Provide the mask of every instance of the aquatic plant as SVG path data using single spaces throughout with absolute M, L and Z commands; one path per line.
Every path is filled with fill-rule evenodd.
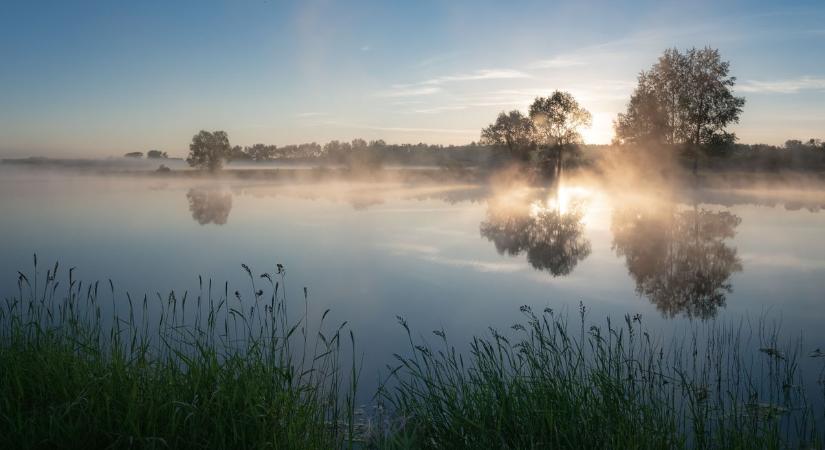
M 812 390 L 822 390 L 825 370 L 805 370 L 823 362 L 822 351 L 803 352 L 801 340 L 780 341 L 779 329 L 764 319 L 732 325 L 718 321 L 692 322 L 683 334 L 667 342 L 645 327 L 640 315 L 627 315 L 622 323 L 591 324 L 581 304 L 578 323 L 548 308 L 539 313 L 523 305 L 524 319 L 505 332 L 491 329 L 488 335 L 473 337 L 467 349 L 450 344 L 446 330 L 435 330 L 437 345 L 415 337 L 406 319 L 397 317 L 410 343 L 377 391 L 369 415 L 355 403 L 360 373 L 353 334 L 344 324 L 327 327 L 328 310 L 310 331 L 307 288 L 301 305 L 286 302 L 286 268 L 278 263 L 272 272 L 256 276 L 247 265 L 241 265 L 249 280 L 248 289 L 234 291 L 199 278 L 198 294 L 133 298 L 128 294 L 119 297 L 111 280 L 107 288 L 75 280 L 72 267 L 61 290 L 57 263 L 40 279 L 36 258 L 32 275 L 18 273 L 18 292 L 0 307 L 0 441 L 8 448 L 123 447 L 166 448 L 823 448 L 824 397 L 811 397 Z M 287 313 L 296 306 L 304 306 L 296 320 Z
M 210 280 L 199 279 L 198 294 L 137 299 L 117 296 L 112 281 L 105 290 L 98 283 L 83 285 L 69 268 L 66 289 L 60 289 L 58 263 L 47 271 L 45 280 L 38 280 L 37 258 L 32 279 L 19 272 L 17 298 L 7 298 L 0 312 L 0 439 L 6 448 L 116 448 L 340 448 L 351 440 L 357 372 L 343 370 L 341 358 L 342 345 L 355 345 L 352 333 L 347 344 L 344 325 L 327 329 L 322 318 L 317 333 L 307 329 L 307 314 L 292 321 L 287 313 L 284 266 L 256 278 L 246 265 L 242 265 L 251 283 L 251 296 L 231 291 L 227 283 L 217 290 Z
M 380 398 L 396 412 L 393 430 L 380 438 L 383 446 L 391 448 L 755 448 L 822 447 L 825 437 L 822 430 L 823 406 L 814 407 L 807 394 L 799 364 L 800 341 L 780 345 L 778 330 L 763 320 L 732 325 L 693 323 L 689 332 L 666 345 L 646 330 L 639 315 L 626 316 L 620 326 L 607 319 L 605 326 L 587 325 L 585 307 L 580 305 L 580 327 L 570 327 L 572 321 L 548 308 L 540 314 L 523 305 L 524 320 L 506 334 L 491 328 L 488 336 L 474 337 L 467 353 L 450 344 L 445 330 L 435 330 L 436 344 L 415 340 L 407 320 L 398 317 L 410 340 L 406 354 L 396 354 L 397 363 L 381 390 Z

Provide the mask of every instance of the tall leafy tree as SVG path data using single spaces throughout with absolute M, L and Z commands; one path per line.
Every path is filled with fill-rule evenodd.
M 199 133 L 193 136 L 189 154 L 186 160 L 191 167 L 208 170 L 213 172 L 219 170 L 223 165 L 224 161 L 230 157 L 232 149 L 230 145 L 227 133 L 223 131 L 219 131 L 209 132 L 202 129 Z
M 489 145 L 506 148 L 511 158 L 518 160 L 528 160 L 529 153 L 533 146 L 533 136 L 534 130 L 533 123 L 530 118 L 525 116 L 519 110 L 514 110 L 507 113 L 501 112 L 494 123 L 483 129 L 481 133 L 480 143 L 484 145 Z
M 692 48 L 683 53 L 676 49 L 667 49 L 650 70 L 640 73 L 637 86 L 629 101 L 626 112 L 619 115 L 614 123 L 617 143 L 652 143 L 701 145 L 735 141 L 735 135 L 725 130 L 730 124 L 737 123 L 745 102 L 744 98 L 734 96 L 732 89 L 737 78 L 729 76 L 730 62 L 723 61 L 718 50 L 706 47 L 701 49 Z
M 529 108 L 529 116 L 533 123 L 534 129 L 534 138 L 539 147 L 546 151 L 550 151 L 555 168 L 556 175 L 560 174 L 564 153 L 573 151 L 576 145 L 582 142 L 580 130 L 591 125 L 592 117 L 589 111 L 582 107 L 570 93 L 561 91 L 555 91 L 548 97 L 537 97 Z

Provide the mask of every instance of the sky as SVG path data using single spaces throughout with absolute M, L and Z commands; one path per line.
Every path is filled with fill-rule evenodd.
M 308 0 L 281 2 L 276 0 L 76 1 L 0 1 L 0 156 L 104 157 L 156 148 L 182 157 L 197 130 L 226 130 L 233 145 L 286 144 L 360 138 L 399 143 L 465 144 L 479 139 L 480 130 L 504 110 L 526 110 L 533 99 L 560 90 L 570 91 L 593 116 L 593 126 L 582 133 L 587 143 L 610 143 L 613 119 L 624 110 L 639 71 L 648 69 L 666 48 L 715 47 L 731 65 L 731 74 L 737 78 L 735 93 L 747 99 L 740 123 L 732 128 L 743 143 L 781 144 L 787 139 L 825 138 L 825 0 L 774 1 L 528 1 L 344 1 Z

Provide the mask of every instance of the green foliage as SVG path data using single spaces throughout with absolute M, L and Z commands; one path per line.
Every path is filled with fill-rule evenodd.
M 537 97 L 529 108 L 529 116 L 533 123 L 534 129 L 534 137 L 538 150 L 534 156 L 537 166 L 543 174 L 559 177 L 561 173 L 565 156 L 575 154 L 577 146 L 582 143 L 580 129 L 592 125 L 592 115 L 578 103 L 569 92 L 555 91 L 548 97 Z
M 119 298 L 111 281 L 107 290 L 75 280 L 71 268 L 62 291 L 59 287 L 57 264 L 38 280 L 36 257 L 34 276 L 19 275 L 17 298 L 7 298 L 0 311 L 0 438 L 5 448 L 354 448 L 573 448 L 822 448 L 825 438 L 809 403 L 799 366 L 800 344 L 780 345 L 777 331 L 760 322 L 752 328 L 709 324 L 666 346 L 649 334 L 639 316 L 626 316 L 623 325 L 587 326 L 584 306 L 580 307 L 581 326 L 570 329 L 568 320 L 549 309 L 540 314 L 522 306 L 525 319 L 505 335 L 492 329 L 489 336 L 473 337 L 468 354 L 449 344 L 445 330 L 435 331 L 439 344 L 417 343 L 407 322 L 399 317 L 410 344 L 407 356 L 396 355 L 399 364 L 379 391 L 378 400 L 392 408 L 380 409 L 374 426 L 357 422 L 354 400 L 359 375 L 354 357 L 350 365 L 341 363 L 342 344 L 355 355 L 354 335 L 344 344 L 344 325 L 328 328 L 322 315 L 317 333 L 307 330 L 306 289 L 301 320 L 288 320 L 284 266 L 257 277 L 243 264 L 250 281 L 251 296 L 202 283 L 196 297 Z M 818 350 L 808 356 L 822 358 Z
M 489 336 L 473 338 L 466 356 L 449 343 L 444 330 L 434 330 L 438 343 L 415 342 L 406 320 L 398 318 L 408 334 L 410 346 L 406 355 L 396 355 L 399 364 L 382 390 L 382 398 L 396 409 L 395 429 L 381 443 L 388 448 L 468 449 L 485 448 L 542 448 L 565 449 L 600 448 L 656 449 L 669 448 L 785 448 L 809 446 L 821 448 L 824 436 L 816 427 L 815 413 L 807 402 L 796 367 L 797 345 L 780 349 L 776 336 L 765 324 L 758 324 L 756 337 L 747 335 L 747 329 L 715 326 L 696 332 L 666 348 L 643 329 L 640 316 L 626 316 L 624 325 L 586 326 L 584 306 L 580 308 L 581 327 L 569 329 L 568 320 L 549 309 L 538 315 L 524 305 L 525 321 L 514 325 L 507 336 L 491 328 Z
M 620 143 L 706 144 L 733 143 L 736 137 L 724 130 L 727 126 L 738 121 L 745 102 L 744 98 L 734 96 L 732 92 L 736 79 L 728 76 L 730 63 L 722 60 L 718 50 L 706 47 L 702 49 L 691 48 L 683 53 L 676 49 L 667 49 L 650 70 L 639 75 L 637 88 L 632 95 L 625 113 L 619 115 L 615 123 L 616 141 Z
M 529 159 L 529 153 L 534 147 L 534 135 L 535 129 L 532 121 L 529 117 L 525 117 L 519 110 L 514 110 L 507 113 L 501 112 L 494 123 L 483 129 L 481 133 L 481 138 L 479 142 L 483 145 L 489 145 L 504 148 L 506 149 L 511 159 L 517 161 L 525 161 Z
M 355 386 L 345 384 L 340 359 L 342 327 L 325 330 L 322 318 L 316 339 L 306 327 L 306 317 L 290 323 L 283 289 L 285 272 L 282 267 L 258 279 L 266 288 L 258 290 L 251 272 L 245 265 L 253 290 L 252 296 L 231 295 L 227 285 L 216 299 L 210 281 L 195 298 L 170 296 L 134 302 L 131 297 L 117 298 L 113 285 L 107 294 L 99 293 L 97 283 L 86 286 L 69 276 L 65 298 L 58 296 L 57 265 L 47 273 L 45 286 L 20 274 L 20 297 L 8 300 L 0 312 L 0 436 L 5 448 L 296 448 L 338 448 L 347 442 L 354 410 L 352 401 Z M 128 308 L 128 314 L 110 317 L 104 312 L 109 301 Z
M 572 144 L 582 144 L 580 129 L 592 125 L 592 115 L 580 105 L 570 93 L 561 91 L 555 91 L 548 97 L 537 97 L 529 108 L 529 116 L 535 126 L 536 141 L 539 146 L 550 147 L 561 147 Z

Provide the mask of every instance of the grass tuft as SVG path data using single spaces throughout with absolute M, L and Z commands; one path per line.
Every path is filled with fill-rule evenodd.
M 6 300 L 0 315 L 0 434 L 4 448 L 302 448 L 339 448 L 348 445 L 356 372 L 350 384 L 343 378 L 340 358 L 343 328 L 336 327 L 326 336 L 323 320 L 313 340 L 306 327 L 306 316 L 292 322 L 286 315 L 286 298 L 275 287 L 284 283 L 285 272 L 280 264 L 275 273 L 261 275 L 268 283 L 268 294 L 252 285 L 253 296 L 231 295 L 214 295 L 211 281 L 195 298 L 170 296 L 135 302 L 129 295 L 120 300 L 109 282 L 112 311 L 128 309 L 124 315 L 104 314 L 106 300 L 96 284 L 85 287 L 69 273 L 64 297 L 57 295 L 57 265 L 40 284 L 19 273 L 18 297 Z M 244 264 L 243 268 L 253 280 L 251 270 Z

